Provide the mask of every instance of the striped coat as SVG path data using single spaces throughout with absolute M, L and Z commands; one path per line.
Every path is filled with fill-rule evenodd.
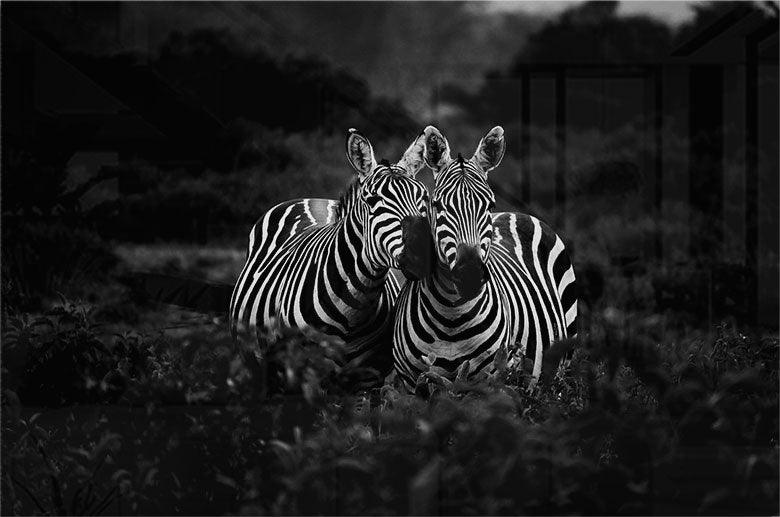
M 530 215 L 506 212 L 492 212 L 494 197 L 486 181 L 487 171 L 498 165 L 503 154 L 503 130 L 493 130 L 480 144 L 474 158 L 451 160 L 446 139 L 434 128 L 428 127 L 426 157 L 435 172 L 436 182 L 431 216 L 438 262 L 431 276 L 421 281 L 404 285 L 397 303 L 393 342 L 393 353 L 396 372 L 407 385 L 413 386 L 419 374 L 430 369 L 451 379 L 465 362 L 472 376 L 495 371 L 495 356 L 502 347 L 506 350 L 510 368 L 520 366 L 525 356 L 531 362 L 533 375 L 537 378 L 541 371 L 543 351 L 554 341 L 576 333 L 577 304 L 574 271 L 562 241 L 549 226 Z M 501 147 L 489 149 L 491 143 Z
M 418 219 L 425 222 L 424 229 L 429 232 L 426 216 L 427 190 L 413 177 L 422 165 L 422 144 L 415 140 L 397 165 L 376 162 L 370 143 L 356 132 L 351 132 L 347 145 L 348 156 L 359 174 L 339 201 L 320 199 L 303 199 L 284 202 L 270 209 L 251 229 L 246 263 L 235 285 L 230 304 L 230 319 L 232 333 L 264 327 L 275 321 L 284 326 L 317 329 L 325 334 L 345 340 L 348 361 L 357 361 L 385 372 L 390 368 L 390 339 L 393 306 L 399 289 L 398 282 L 389 271 L 390 267 L 401 268 L 410 276 L 427 274 L 428 260 L 415 259 L 424 255 L 409 249 L 418 242 L 410 234 L 410 227 L 420 231 Z

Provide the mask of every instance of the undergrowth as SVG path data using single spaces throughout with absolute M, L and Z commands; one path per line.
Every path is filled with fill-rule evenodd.
M 475 383 L 463 378 L 448 382 L 423 374 L 413 394 L 390 382 L 375 390 L 352 390 L 374 372 L 343 364 L 341 346 L 315 334 L 280 330 L 268 335 L 262 363 L 217 328 L 174 339 L 165 335 L 105 334 L 89 308 L 66 302 L 42 316 L 5 315 L 3 338 L 3 514 L 239 513 L 265 514 L 777 514 L 778 510 L 778 338 L 745 334 L 726 324 L 696 338 L 662 340 L 651 319 L 635 320 L 607 311 L 582 337 L 560 343 L 548 352 L 542 377 L 535 385 L 521 372 L 503 372 Z M 557 369 L 558 358 L 573 355 L 566 369 Z

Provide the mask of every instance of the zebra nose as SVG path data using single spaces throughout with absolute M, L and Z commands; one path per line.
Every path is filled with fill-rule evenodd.
M 418 280 L 427 276 L 431 269 L 431 258 L 433 254 L 433 242 L 429 224 L 427 218 L 416 216 L 406 216 L 401 221 L 403 249 L 398 258 L 399 267 L 408 280 Z
M 477 295 L 487 280 L 487 267 L 481 259 L 478 247 L 461 244 L 457 247 L 455 264 L 452 269 L 453 277 L 456 287 L 460 295 L 466 299 L 471 299 Z

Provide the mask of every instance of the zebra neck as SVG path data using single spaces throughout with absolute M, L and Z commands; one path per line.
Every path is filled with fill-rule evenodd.
M 331 248 L 326 255 L 325 269 L 329 274 L 327 275 L 328 289 L 342 301 L 350 312 L 350 308 L 355 311 L 364 314 L 372 312 L 378 302 L 384 286 L 388 272 L 387 268 L 375 267 L 366 257 L 364 227 L 358 214 L 353 211 L 337 223 L 335 238 L 331 244 Z
M 484 285 L 478 294 L 474 297 L 468 300 L 463 300 L 458 293 L 452 276 L 449 270 L 440 263 L 431 276 L 425 283 L 431 304 L 437 313 L 454 317 L 462 314 L 471 312 L 476 305 L 482 304 L 489 293 Z

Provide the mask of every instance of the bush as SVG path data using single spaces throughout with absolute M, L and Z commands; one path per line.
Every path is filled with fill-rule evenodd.
M 592 339 L 581 342 L 570 373 L 528 393 L 490 383 L 437 391 L 429 402 L 385 388 L 381 407 L 319 430 L 298 443 L 273 446 L 285 473 L 283 489 L 270 506 L 250 500 L 246 512 L 354 514 L 416 513 L 431 514 L 694 513 L 770 514 L 777 511 L 777 366 L 777 339 L 758 341 L 723 328 L 713 342 L 690 342 L 666 354 L 650 341 L 637 340 L 609 322 Z M 747 363 L 763 365 L 762 369 L 742 369 Z
M 315 335 L 278 329 L 266 336 L 265 371 L 252 364 L 252 350 L 236 349 L 223 330 L 203 331 L 178 338 L 129 334 L 114 337 L 110 345 L 81 326 L 84 343 L 109 355 L 111 370 L 123 380 L 123 392 L 104 390 L 102 400 L 115 400 L 118 406 L 71 407 L 36 417 L 20 406 L 10 383 L 4 389 L 4 448 L 3 486 L 16 486 L 13 497 L 3 497 L 4 511 L 50 512 L 72 503 L 80 485 L 110 499 L 110 506 L 139 513 L 423 514 L 619 514 L 773 514 L 778 512 L 778 339 L 747 334 L 723 324 L 710 334 L 679 339 L 663 336 L 657 318 L 638 319 L 612 310 L 593 313 L 590 333 L 550 348 L 540 382 L 529 388 L 524 372 L 504 372 L 491 379 L 445 383 L 426 372 L 417 383 L 423 396 L 407 393 L 389 383 L 378 390 L 350 393 L 349 388 L 369 373 L 341 365 L 340 346 Z M 99 455 L 88 453 L 104 439 L 111 458 L 100 468 Z M 574 355 L 565 370 L 556 371 L 557 358 Z M 71 481 L 64 474 L 77 470 L 90 475 Z M 49 460 L 56 467 L 54 475 L 45 466 Z M 53 475 L 62 493 L 55 495 Z
M 35 319 L 25 315 L 8 317 L 3 330 L 3 358 L 22 366 L 22 373 L 13 372 L 15 382 L 5 388 L 15 390 L 26 405 L 39 406 L 51 406 L 114 401 L 123 389 L 123 380 L 112 374 L 116 363 L 112 349 L 99 340 L 96 333 L 96 325 L 90 320 L 88 308 L 66 302 Z
M 31 310 L 42 306 L 43 302 L 60 292 L 73 298 L 86 294 L 92 286 L 106 280 L 117 261 L 108 244 L 90 229 L 73 227 L 64 223 L 13 221 L 4 218 L 2 278 L 4 307 L 12 307 L 18 310 Z

